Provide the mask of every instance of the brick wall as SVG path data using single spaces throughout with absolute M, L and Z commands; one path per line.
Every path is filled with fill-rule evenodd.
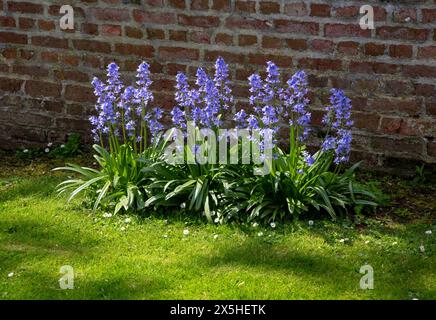
M 68 132 L 81 132 L 87 137 L 89 126 L 87 120 L 94 98 L 89 83 L 93 75 L 103 75 L 105 65 L 114 60 L 119 63 L 123 72 L 132 72 L 143 58 L 151 63 L 158 102 L 165 107 L 171 108 L 175 74 L 180 70 L 193 75 L 197 66 L 211 63 L 221 54 L 231 66 L 235 94 L 240 97 L 248 97 L 246 76 L 262 67 L 267 60 L 272 60 L 290 72 L 304 68 L 310 75 L 310 84 L 321 94 L 313 94 L 312 99 L 317 106 L 326 101 L 328 87 L 342 87 L 353 100 L 355 125 L 354 159 L 366 159 L 368 165 L 389 168 L 415 165 L 416 161 L 436 163 L 436 82 L 436 0 L 356 1 L 287 1 L 186 0 L 92 0 L 72 1 L 0 0 L 0 130 L 0 148 L 13 148 L 64 139 Z M 71 3 L 75 9 L 75 31 L 61 31 L 59 25 L 59 6 Z M 370 3 L 375 8 L 376 30 L 359 29 L 359 6 Z M 321 113 L 314 110 L 314 124 L 319 122 Z

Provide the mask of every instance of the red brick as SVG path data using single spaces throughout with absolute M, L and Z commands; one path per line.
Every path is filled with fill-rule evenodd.
M 182 14 L 178 16 L 178 23 L 182 25 L 194 26 L 199 27 L 208 28 L 220 26 L 219 25 L 220 22 L 218 17 L 214 16 L 190 16 Z
M 14 73 L 36 77 L 48 76 L 49 71 L 45 68 L 40 66 L 17 65 L 13 65 L 13 71 Z
M 27 2 L 18 2 L 8 1 L 8 10 L 11 12 L 27 13 L 32 14 L 42 14 L 43 12 L 43 6 L 39 4 Z
M 91 88 L 87 86 L 71 85 L 67 85 L 65 89 L 65 99 L 68 100 L 78 102 L 95 102 L 96 99 L 93 92 L 92 88 Z
M 189 33 L 189 40 L 195 43 L 202 43 L 207 44 L 211 43 L 211 37 L 209 33 L 200 31 L 194 31 Z
M 418 48 L 418 52 L 417 56 L 418 58 L 427 59 L 436 59 L 436 46 L 425 46 L 427 47 L 422 47 Z
M 55 25 L 54 21 L 40 20 L 38 22 L 39 29 L 43 31 L 51 31 L 55 30 Z
M 101 26 L 102 34 L 104 35 L 117 36 L 121 36 L 122 31 L 121 30 L 121 26 L 117 25 L 106 25 L 106 24 Z
M 240 54 L 236 54 L 228 52 L 217 51 L 207 50 L 204 54 L 204 59 L 207 61 L 211 62 L 215 62 L 219 56 L 223 57 L 228 63 L 238 63 L 240 64 L 244 62 L 244 55 Z
M 422 22 L 425 23 L 434 23 L 436 20 L 436 9 L 422 9 Z
M 249 46 L 257 44 L 257 37 L 252 35 L 239 35 L 239 39 L 238 42 L 240 46 Z
M 261 14 L 276 14 L 280 13 L 280 4 L 276 2 L 266 1 L 260 1 L 259 5 Z
M 181 30 L 170 30 L 169 35 L 169 40 L 176 41 L 187 41 L 187 31 Z
M 427 29 L 420 29 L 412 28 L 398 27 L 384 26 L 376 29 L 377 35 L 383 39 L 389 39 L 410 40 L 423 41 L 427 40 L 429 32 Z
M 176 17 L 175 15 L 171 13 L 167 13 L 149 12 L 138 10 L 134 10 L 133 12 L 133 16 L 135 20 L 137 23 L 158 24 L 171 24 L 176 22 Z
M 194 10 L 207 10 L 209 7 L 209 1 L 207 0 L 192 0 L 191 5 L 191 9 Z
M 308 10 L 306 4 L 303 2 L 299 2 L 295 3 L 291 3 L 285 4 L 285 14 L 291 16 L 305 16 L 308 14 Z
M 93 40 L 82 40 L 76 39 L 78 40 L 73 40 L 74 47 L 78 50 L 90 51 L 94 52 L 109 53 L 111 52 L 111 47 L 109 43 Z
M 359 51 L 359 43 L 351 41 L 346 41 L 338 43 L 337 48 L 338 53 L 342 54 L 347 55 L 353 56 L 358 55 Z
M 147 38 L 150 39 L 165 39 L 165 34 L 163 30 L 159 29 L 151 29 L 151 28 L 146 30 L 147 34 Z
M 58 84 L 38 81 L 27 80 L 25 86 L 25 92 L 30 95 L 34 97 L 53 97 L 57 98 L 60 97 L 62 87 Z
M 389 55 L 394 58 L 411 58 L 413 54 L 413 47 L 409 45 L 390 45 L 389 48 Z
M 168 0 L 169 7 L 170 6 L 174 8 L 181 9 L 185 9 L 185 1 L 183 0 Z
M 369 30 L 365 30 L 361 29 L 359 25 L 355 24 L 327 24 L 324 26 L 324 30 L 325 36 L 330 37 L 370 37 L 371 35 L 371 31 Z
M 274 22 L 277 32 L 294 33 L 312 35 L 317 35 L 319 31 L 319 24 L 315 22 L 301 22 L 295 21 L 283 20 L 279 19 L 281 20 L 275 20 Z
M 130 38 L 133 38 L 140 39 L 143 37 L 143 33 L 140 29 L 127 26 L 125 26 L 124 31 L 126 36 Z
M 401 8 L 396 10 L 395 9 L 393 17 L 395 22 L 402 23 L 416 22 L 417 20 L 417 13 L 416 9 L 412 8 Z
M 127 9 L 113 8 L 115 9 L 109 8 L 94 8 L 90 10 L 92 11 L 91 12 L 94 17 L 99 20 L 117 22 L 125 21 L 129 21 L 130 19 L 129 11 Z
M 385 47 L 385 45 L 383 44 L 372 43 L 368 43 L 364 45 L 364 49 L 365 55 L 372 56 L 377 56 L 384 55 Z
M 0 43 L 8 43 L 23 44 L 27 44 L 27 35 L 23 34 L 19 34 L 11 32 L 0 32 Z
M 25 30 L 29 29 L 33 29 L 35 26 L 35 20 L 28 18 L 19 18 L 19 28 L 21 29 L 25 29 Z
M 301 58 L 298 63 L 299 67 L 305 68 L 322 71 L 331 70 L 338 71 L 342 69 L 342 62 L 339 60 L 326 59 L 312 58 Z
M 324 4 L 311 4 L 310 10 L 310 14 L 311 16 L 320 17 L 330 17 L 330 13 L 331 9 L 330 5 Z
M 98 35 L 98 25 L 96 24 L 89 23 L 85 23 L 83 24 L 82 25 L 82 32 L 87 34 L 94 35 Z
M 4 77 L 0 78 L 0 91 L 14 92 L 18 92 L 20 89 L 22 85 L 23 81 L 18 79 L 16 79 L 2 78 Z
M 31 42 L 32 40 L 32 45 L 39 46 L 54 48 L 57 48 L 66 49 L 69 47 L 67 39 L 58 38 L 47 36 L 34 36 L 36 37 L 32 37 Z
M 231 8 L 231 1 L 229 0 L 213 0 L 212 4 L 212 8 L 213 10 L 224 11 L 229 11 Z
M 276 55 L 254 54 L 249 54 L 248 57 L 248 63 L 251 64 L 260 65 L 265 66 L 268 61 L 274 61 L 278 67 L 288 67 L 292 65 L 292 57 L 280 56 Z
M 377 62 L 362 62 L 352 61 L 350 64 L 349 69 L 351 72 L 368 73 L 392 74 L 396 74 L 398 70 L 398 66 L 394 64 L 390 64 Z
M 196 49 L 192 49 L 176 47 L 160 47 L 159 50 L 159 58 L 165 60 L 198 60 L 199 56 L 199 51 Z
M 227 18 L 225 22 L 226 27 L 230 29 L 238 29 L 236 28 L 255 30 L 266 30 L 271 28 L 266 21 L 260 20 L 258 19 L 241 16 L 232 16 L 228 18 Z
M 9 27 L 14 28 L 16 26 L 15 19 L 12 17 L 4 16 L 0 16 L 0 26 L 3 27 Z
M 315 39 L 310 42 L 313 50 L 321 52 L 328 53 L 333 51 L 334 45 L 333 41 L 329 40 L 321 39 Z
M 233 43 L 233 36 L 229 34 L 222 33 L 218 33 L 215 37 L 215 43 L 219 45 L 232 45 Z
M 54 75 L 57 80 L 67 80 L 79 82 L 89 82 L 89 77 L 87 73 L 82 72 L 75 70 L 67 70 L 61 69 L 63 70 L 56 70 L 54 71 Z
M 256 10 L 255 5 L 256 7 L 256 2 L 254 1 L 246 0 L 242 0 L 240 1 L 236 1 L 235 4 L 235 11 L 239 13 L 255 13 Z
M 115 51 L 118 53 L 125 55 L 133 55 L 143 57 L 152 57 L 154 53 L 154 50 L 152 46 L 144 45 L 138 45 L 119 43 L 121 44 L 115 44 Z
M 403 72 L 406 76 L 415 77 L 422 77 L 435 78 L 436 76 L 436 67 L 427 66 L 423 65 L 404 65 L 403 68 Z

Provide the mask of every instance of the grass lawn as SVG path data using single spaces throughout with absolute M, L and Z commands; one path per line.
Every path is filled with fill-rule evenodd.
M 388 177 L 382 182 L 386 189 L 395 191 L 391 206 L 380 211 L 374 216 L 357 225 L 344 221 L 334 223 L 327 220 L 316 220 L 311 227 L 306 220 L 275 228 L 268 227 L 214 226 L 177 217 L 159 218 L 140 218 L 130 215 L 131 222 L 127 223 L 124 216 L 105 218 L 102 212 L 94 214 L 78 201 L 67 205 L 65 199 L 54 194 L 54 188 L 63 178 L 49 171 L 55 164 L 34 162 L 13 167 L 4 161 L 0 168 L 0 299 L 413 299 L 436 299 L 436 257 L 434 187 L 428 186 L 422 193 L 410 194 L 415 190 L 404 182 Z M 72 265 L 75 273 L 75 287 L 72 291 L 59 289 L 60 267 L 64 265 Z M 374 290 L 361 290 L 359 286 L 361 265 L 370 264 L 374 270 Z M 433 230 L 433 235 L 425 234 L 426 230 Z M 190 234 L 183 235 L 186 228 Z

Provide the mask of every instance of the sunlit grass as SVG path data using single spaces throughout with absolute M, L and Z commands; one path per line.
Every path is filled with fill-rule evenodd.
M 270 227 L 215 226 L 174 218 L 153 217 L 140 219 L 130 215 L 130 222 L 124 221 L 128 216 L 104 217 L 102 212 L 93 214 L 78 202 L 67 205 L 64 198 L 57 198 L 53 189 L 61 179 L 47 172 L 43 175 L 9 175 L 3 172 L 0 179 L 0 299 L 251 299 L 436 299 L 436 247 L 435 234 L 428 235 L 424 232 L 433 228 L 425 219 L 406 224 L 381 223 L 371 219 L 369 226 L 359 231 L 348 222 L 315 221 L 313 227 L 303 221 L 274 229 Z M 59 270 L 62 265 L 71 265 L 75 272 L 75 290 L 61 290 L 58 281 L 61 276 Z M 374 290 L 359 289 L 360 267 L 369 263 L 374 269 Z M 190 231 L 187 236 L 182 233 L 186 229 Z M 424 252 L 419 249 L 422 244 Z

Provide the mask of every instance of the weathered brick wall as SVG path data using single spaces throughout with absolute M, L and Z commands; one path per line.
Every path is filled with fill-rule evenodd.
M 151 63 L 158 102 L 165 107 L 171 107 L 175 73 L 181 70 L 193 75 L 197 66 L 213 62 L 221 54 L 231 65 L 235 94 L 240 97 L 248 97 L 246 77 L 271 59 L 289 72 L 304 68 L 310 75 L 311 86 L 324 93 L 312 96 L 317 106 L 326 100 L 327 87 L 342 87 L 353 100 L 355 125 L 354 157 L 366 159 L 368 164 L 392 168 L 420 160 L 436 163 L 435 125 L 436 121 L 436 0 L 356 1 L 287 1 L 187 0 L 126 0 L 38 1 L 0 0 L 0 148 L 11 148 L 65 139 L 65 134 L 75 131 L 87 134 L 89 128 L 87 120 L 94 98 L 89 83 L 93 75 L 102 75 L 106 64 L 115 59 L 124 71 L 133 71 L 143 58 Z M 75 31 L 61 31 L 59 24 L 59 6 L 71 3 L 75 9 Z M 362 30 L 359 26 L 359 6 L 369 3 L 375 7 L 376 30 Z M 320 122 L 319 112 L 315 112 L 314 123 Z

